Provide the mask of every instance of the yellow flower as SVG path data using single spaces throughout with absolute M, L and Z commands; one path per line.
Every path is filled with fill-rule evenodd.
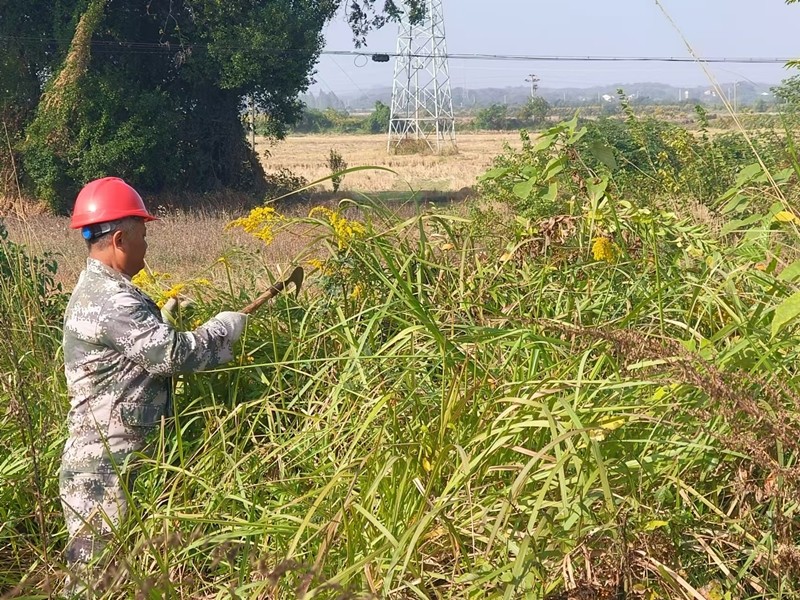
M 144 289 L 157 283 L 161 280 L 168 280 L 172 278 L 172 275 L 168 273 L 156 271 L 148 271 L 147 269 L 143 269 L 131 278 L 131 282 L 136 286 L 142 289 Z
M 213 284 L 207 279 L 203 278 L 195 278 L 197 279 L 193 279 L 191 283 L 192 283 L 197 286 L 208 287 L 209 287 Z
M 309 218 L 313 218 L 317 215 L 321 215 L 331 226 L 333 230 L 335 239 L 339 250 L 343 250 L 347 248 L 353 240 L 364 235 L 366 230 L 363 224 L 357 221 L 352 221 L 347 219 L 338 212 L 322 206 L 318 206 L 311 209 L 309 213 Z
M 161 295 L 163 299 L 177 298 L 182 292 L 185 288 L 185 284 L 178 283 L 173 286 Z
M 610 239 L 606 237 L 598 237 L 593 240 L 592 249 L 592 253 L 595 260 L 601 261 L 613 262 L 616 254 L 614 246 Z
M 144 288 L 149 284 L 154 283 L 149 273 L 144 269 L 140 271 L 132 277 L 131 282 L 134 285 L 140 288 Z
M 248 216 L 237 219 L 227 224 L 225 229 L 240 228 L 249 234 L 261 240 L 268 246 L 274 239 L 274 226 L 284 220 L 283 216 L 276 212 L 274 208 L 268 207 L 256 207 L 249 212 Z
M 358 285 L 355 285 L 350 295 L 350 298 L 356 300 L 360 298 L 361 298 L 363 292 L 362 291 L 362 287 L 360 284 L 356 284 Z

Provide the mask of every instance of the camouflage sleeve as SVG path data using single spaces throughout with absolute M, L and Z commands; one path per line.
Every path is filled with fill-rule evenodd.
M 192 332 L 179 332 L 163 322 L 138 298 L 129 292 L 119 292 L 109 299 L 101 312 L 97 332 L 98 339 L 116 350 L 154 375 L 168 375 L 181 372 L 194 372 L 212 368 L 229 361 L 233 358 L 232 346 L 235 341 L 224 324 L 213 318 Z

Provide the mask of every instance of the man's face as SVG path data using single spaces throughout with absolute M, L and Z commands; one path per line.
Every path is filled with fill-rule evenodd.
M 143 269 L 145 265 L 144 260 L 148 245 L 146 239 L 146 226 L 144 222 L 138 219 L 134 226 L 128 231 L 119 231 L 114 234 L 114 246 L 117 269 L 123 273 L 131 277 Z

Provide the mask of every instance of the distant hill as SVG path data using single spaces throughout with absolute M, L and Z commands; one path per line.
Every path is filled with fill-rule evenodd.
M 680 87 L 658 83 L 629 83 L 581 88 L 540 88 L 536 93 L 552 104 L 570 106 L 594 105 L 617 102 L 617 89 L 623 89 L 633 103 L 652 104 L 702 103 L 713 106 L 722 104 L 718 93 L 710 87 Z M 301 97 L 308 107 L 322 110 L 330 108 L 352 111 L 367 111 L 372 109 L 377 101 L 390 104 L 392 91 L 391 87 L 381 87 L 362 92 L 336 95 L 332 91 L 305 95 Z M 526 86 L 517 87 L 470 89 L 458 87 L 452 89 L 454 109 L 459 110 L 485 107 L 494 104 L 523 105 L 530 96 L 530 88 Z M 772 84 L 739 82 L 735 85 L 736 99 L 739 106 L 768 105 L 775 102 L 770 91 Z M 721 91 L 729 96 L 732 103 L 734 96 L 734 84 L 724 84 Z

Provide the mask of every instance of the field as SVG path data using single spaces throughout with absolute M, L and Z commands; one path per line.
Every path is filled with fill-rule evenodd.
M 319 180 L 331 174 L 326 162 L 331 149 L 337 150 L 351 167 L 368 165 L 384 167 L 395 171 L 398 175 L 382 172 L 361 172 L 347 175 L 341 189 L 366 193 L 415 190 L 422 191 L 456 192 L 464 188 L 473 188 L 477 177 L 490 167 L 493 158 L 502 151 L 504 143 L 519 148 L 520 141 L 518 132 L 488 133 L 460 133 L 457 138 L 458 154 L 446 156 L 426 155 L 387 155 L 387 139 L 385 135 L 338 135 L 292 136 L 272 148 L 263 142 L 257 144 L 257 148 L 262 154 L 266 150 L 271 154 L 264 167 L 271 171 L 285 168 L 312 181 Z
M 174 374 L 176 414 L 151 431 L 152 451 L 119 469 L 137 468 L 130 515 L 113 533 L 113 546 L 95 572 L 99 597 L 184 598 L 601 599 L 651 600 L 790 599 L 800 594 L 800 348 L 797 344 L 800 278 L 799 162 L 791 144 L 800 128 L 758 135 L 751 148 L 741 135 L 709 136 L 632 117 L 609 123 L 565 122 L 523 144 L 517 134 L 462 136 L 460 156 L 385 157 L 382 137 L 296 137 L 273 149 L 269 170 L 287 167 L 309 179 L 326 176 L 325 157 L 335 147 L 351 166 L 368 164 L 392 167 L 415 189 L 443 192 L 474 185 L 476 176 L 495 166 L 468 204 L 411 203 L 399 179 L 369 173 L 347 175 L 344 193 L 281 206 L 283 218 L 237 212 L 167 212 L 149 231 L 151 273 L 136 280 L 156 301 L 180 295 L 194 301 L 176 317 L 179 330 L 193 331 L 221 310 L 238 309 L 292 263 L 305 266 L 308 280 L 300 296 L 283 295 L 252 317 L 233 362 L 207 372 Z M 63 218 L 35 215 L 0 226 L 0 436 L 0 597 L 43 598 L 61 592 L 67 570 L 57 476 L 68 411 L 60 341 L 65 294 L 84 262 L 84 249 Z M 226 226 L 242 215 L 260 238 Z

